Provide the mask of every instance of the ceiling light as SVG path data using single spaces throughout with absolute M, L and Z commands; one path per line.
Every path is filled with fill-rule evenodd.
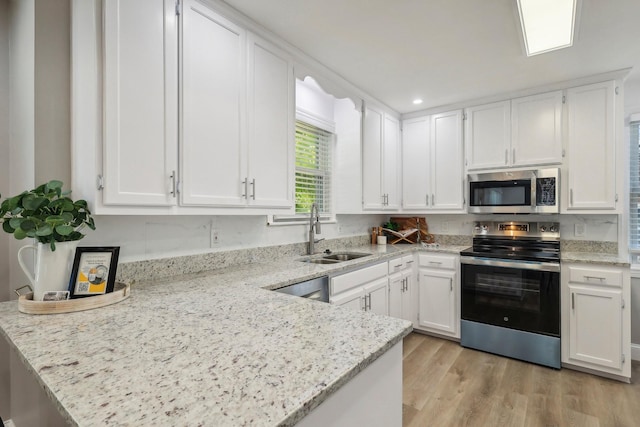
M 518 0 L 518 6 L 520 18 L 527 55 L 530 56 L 572 46 L 576 11 L 576 0 Z
M 423 100 L 421 99 L 414 99 L 413 102 L 414 105 L 419 105 L 423 103 Z

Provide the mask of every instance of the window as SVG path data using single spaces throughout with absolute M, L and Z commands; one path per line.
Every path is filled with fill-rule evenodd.
M 308 214 L 313 203 L 317 203 L 320 214 L 324 216 L 330 215 L 332 210 L 331 201 L 331 143 L 334 137 L 331 133 L 312 125 L 298 120 L 296 124 L 295 133 L 296 148 L 295 153 L 296 158 L 295 165 L 295 214 Z
M 630 178 L 629 185 L 630 193 L 629 228 L 630 226 L 629 242 L 630 248 L 633 252 L 640 253 L 640 120 L 630 122 Z

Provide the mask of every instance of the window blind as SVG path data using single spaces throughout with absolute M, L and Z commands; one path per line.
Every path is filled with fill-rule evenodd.
M 630 123 L 630 179 L 629 183 L 630 191 L 630 199 L 629 241 L 630 249 L 638 251 L 640 248 L 640 169 L 640 121 L 635 121 Z
M 295 210 L 296 214 L 302 214 L 309 213 L 313 203 L 317 203 L 320 214 L 327 215 L 331 213 L 331 143 L 334 137 L 331 133 L 309 124 L 301 121 L 296 121 L 295 139 L 296 143 L 296 154 L 295 193 L 296 203 Z

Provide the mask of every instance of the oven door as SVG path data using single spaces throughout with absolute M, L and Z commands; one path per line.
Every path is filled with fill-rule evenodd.
M 514 329 L 560 337 L 560 281 L 559 264 L 474 257 L 461 257 L 462 298 L 461 307 L 461 315 L 462 319 Z

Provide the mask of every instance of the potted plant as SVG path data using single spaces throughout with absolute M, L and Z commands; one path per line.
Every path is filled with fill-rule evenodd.
M 0 221 L 5 232 L 13 234 L 16 239 L 34 238 L 38 243 L 21 247 L 18 253 L 18 261 L 33 286 L 34 300 L 42 300 L 43 292 L 67 289 L 71 271 L 71 266 L 78 241 L 84 237 L 81 231 L 85 226 L 95 231 L 95 223 L 87 206 L 87 202 L 83 200 L 74 201 L 67 196 L 71 193 L 62 191 L 63 183 L 55 179 L 33 189 L 3 200 L 0 206 Z M 22 258 L 23 251 L 29 249 L 35 250 L 35 265 L 32 273 Z

